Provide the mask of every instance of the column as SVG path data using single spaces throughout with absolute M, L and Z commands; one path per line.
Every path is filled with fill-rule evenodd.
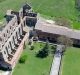
M 26 25 L 26 19 L 25 17 L 24 24 L 24 28 Z
M 7 47 L 5 47 L 7 55 L 7 58 L 9 56 L 9 52 Z
M 23 16 L 23 9 L 20 9 L 19 13 L 20 21 L 22 20 Z
M 10 45 L 9 42 L 7 47 L 9 48 L 7 49 L 9 54 L 11 54 L 12 50 Z
M 14 45 L 17 44 L 17 41 L 14 35 L 13 38 L 14 48 L 14 50 L 16 46 Z
M 15 43 L 16 45 L 17 43 L 17 38 L 16 33 L 14 37 Z
M 21 31 L 19 26 L 18 32 L 19 30 L 19 37 L 21 35 Z
M 11 41 L 9 41 L 9 43 L 12 51 L 12 49 L 13 49 Z
M 6 61 L 8 61 L 8 55 L 6 51 L 6 50 L 5 48 L 2 52 L 3 59 Z
M 20 37 L 19 30 L 18 28 L 17 34 L 18 40 Z
M 15 40 L 13 39 L 14 37 L 13 35 L 11 43 L 12 45 L 13 50 L 15 47 Z
M 22 36 L 23 32 L 22 27 L 20 25 L 20 33 Z

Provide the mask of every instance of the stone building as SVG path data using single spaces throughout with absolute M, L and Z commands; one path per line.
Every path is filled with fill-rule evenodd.
M 61 36 L 66 36 L 72 39 L 73 41 L 73 45 L 76 46 L 80 47 L 80 30 L 69 29 L 69 28 L 61 26 L 55 25 L 55 24 L 54 20 L 53 22 L 49 20 L 46 20 L 42 18 L 39 18 L 37 21 L 35 28 L 35 30 L 40 41 L 41 40 L 46 41 L 48 39 L 50 42 L 57 43 L 57 38 Z
M 70 29 L 66 27 L 55 25 L 55 22 L 47 20 L 44 19 L 39 16 L 39 14 L 37 17 L 37 14 L 33 12 L 33 11 L 29 5 L 27 4 L 25 4 L 19 11 L 19 12 L 11 10 L 8 10 L 5 16 L 6 22 L 4 25 L 5 26 L 0 27 L 0 69 L 2 68 L 6 69 L 5 68 L 8 70 L 12 70 L 15 66 L 23 50 L 24 45 L 25 41 L 28 41 L 29 36 L 29 32 L 30 32 L 27 26 L 35 26 L 35 29 L 34 34 L 36 30 L 36 34 L 40 40 L 46 41 L 47 39 L 51 42 L 57 43 L 57 38 L 63 35 L 68 37 L 72 39 L 73 40 L 73 44 L 79 46 L 80 46 L 80 30 L 76 30 Z
M 23 50 L 24 42 L 28 40 L 29 34 L 29 29 L 28 31 L 26 27 L 26 31 L 25 28 L 27 24 L 28 19 L 30 20 L 34 20 L 35 18 L 35 24 L 37 20 L 37 14 L 32 12 L 32 11 L 31 7 L 27 4 L 25 4 L 19 11 L 19 12 L 14 11 L 12 10 L 8 10 L 5 16 L 6 20 L 6 23 L 4 27 L 0 28 L 0 69 L 2 68 L 6 69 L 5 68 L 8 70 L 11 70 L 13 67 L 14 69 L 14 67 L 18 60 Z

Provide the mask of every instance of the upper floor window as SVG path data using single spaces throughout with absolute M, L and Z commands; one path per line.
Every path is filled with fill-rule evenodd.
M 7 32 L 8 34 L 8 29 Z
M 11 25 L 10 28 L 11 30 Z
M 0 38 L 0 41 L 2 41 L 2 38 Z
M 5 50 L 4 53 L 5 54 L 6 54 Z
M 5 38 L 5 33 L 4 36 Z

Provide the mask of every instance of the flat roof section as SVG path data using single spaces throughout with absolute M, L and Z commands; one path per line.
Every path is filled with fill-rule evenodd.
M 35 28 L 37 30 L 41 30 L 43 32 L 52 33 L 53 34 L 64 35 L 70 38 L 76 39 L 80 39 L 80 30 L 69 29 L 69 28 L 61 26 L 56 25 L 54 21 L 50 23 L 51 22 L 47 22 L 49 21 L 42 18 L 38 18 Z

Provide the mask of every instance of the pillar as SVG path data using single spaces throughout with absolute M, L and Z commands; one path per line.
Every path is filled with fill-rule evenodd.
M 10 44 L 8 42 L 7 49 L 8 53 L 11 54 L 12 50 Z
M 20 25 L 20 33 L 22 36 L 23 32 L 22 27 Z
M 3 59 L 6 61 L 8 61 L 8 55 L 6 51 L 6 49 L 5 48 L 2 52 Z M 5 52 L 4 53 L 4 51 L 5 51 Z M 6 55 L 5 53 L 6 52 Z
M 17 43 L 17 38 L 16 33 L 14 37 L 15 43 L 16 45 Z
M 24 24 L 24 28 L 26 25 L 26 19 L 25 17 Z

